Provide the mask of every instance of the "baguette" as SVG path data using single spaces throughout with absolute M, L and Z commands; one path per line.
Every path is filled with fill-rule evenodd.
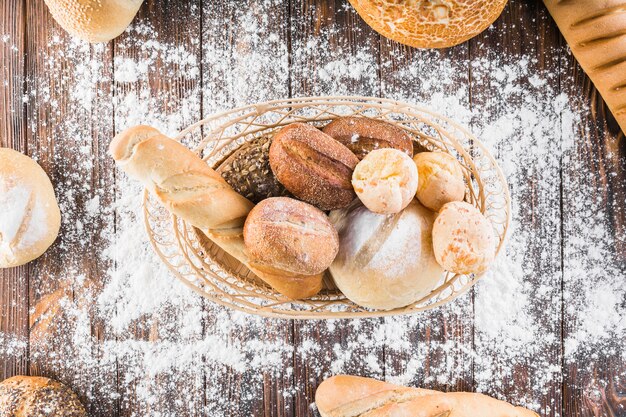
M 317 407 L 322 417 L 446 417 L 539 417 L 536 413 L 521 407 L 517 407 L 481 394 L 460 392 L 448 393 L 424 389 L 404 387 L 368 378 L 340 375 L 325 380 L 318 388 L 315 397 Z
M 133 178 L 142 182 L 147 189 L 172 213 L 203 231 L 205 235 L 225 251 L 245 265 L 253 272 L 277 291 L 291 299 L 307 298 L 320 291 L 322 283 L 322 274 L 310 275 L 275 273 L 268 271 L 261 271 L 251 265 L 244 246 L 243 233 L 244 222 L 254 204 L 233 190 L 220 175 L 208 166 L 203 160 L 182 144 L 161 134 L 158 130 L 147 126 L 138 126 L 126 130 L 117 135 L 110 144 L 110 153 L 119 167 Z
M 543 0 L 581 66 L 590 78 L 602 96 L 623 131 L 626 132 L 626 0 Z

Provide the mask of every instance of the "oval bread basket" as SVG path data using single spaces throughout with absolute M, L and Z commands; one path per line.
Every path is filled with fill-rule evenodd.
M 386 120 L 400 126 L 411 134 L 416 142 L 423 148 L 448 152 L 457 158 L 463 166 L 466 180 L 466 201 L 476 206 L 489 219 L 498 238 L 498 252 L 502 250 L 510 221 L 510 198 L 507 183 L 497 163 L 484 146 L 468 131 L 449 119 L 417 106 L 386 99 L 362 97 L 312 97 L 278 100 L 242 107 L 211 116 L 189 127 L 180 133 L 176 139 L 193 149 L 211 166 L 217 169 L 234 151 L 251 140 L 273 134 L 277 129 L 294 122 L 305 122 L 321 127 L 336 117 L 354 115 Z M 286 298 L 261 281 L 245 267 L 217 247 L 199 230 L 167 212 L 158 202 L 145 191 L 144 196 L 145 224 L 154 250 L 177 278 L 201 295 L 219 304 L 249 313 L 270 317 L 302 319 L 356 318 L 406 314 L 426 310 L 445 304 L 462 294 L 478 281 L 482 275 L 463 275 L 448 273 L 442 275 L 440 283 L 429 295 L 406 307 L 388 311 L 369 310 L 352 303 L 334 285 L 331 277 L 325 277 L 323 290 L 312 298 L 295 301 Z

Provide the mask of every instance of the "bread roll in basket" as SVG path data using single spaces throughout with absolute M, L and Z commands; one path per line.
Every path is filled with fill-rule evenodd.
M 492 224 L 498 243 L 498 252 L 502 249 L 510 220 L 510 200 L 507 183 L 497 163 L 484 146 L 468 131 L 451 120 L 414 105 L 387 99 L 360 97 L 312 97 L 277 100 L 238 108 L 211 116 L 185 129 L 175 138 L 193 150 L 218 172 L 233 160 L 233 154 L 253 142 L 259 143 L 282 127 L 295 122 L 308 123 L 321 128 L 340 116 L 358 116 L 388 121 L 408 132 L 416 142 L 416 147 L 447 152 L 458 158 L 461 163 L 467 186 L 466 201 L 478 208 Z M 406 307 L 385 311 L 367 309 L 351 302 L 334 285 L 328 273 L 324 276 L 322 290 L 314 296 L 299 300 L 292 300 L 278 293 L 237 260 L 225 252 L 202 232 L 166 210 L 156 197 L 146 191 L 144 195 L 145 224 L 154 250 L 176 277 L 195 291 L 216 303 L 249 313 L 270 317 L 306 319 L 373 317 L 411 313 L 428 309 L 447 303 L 467 291 L 482 275 L 442 274 L 439 285 L 427 296 Z M 244 171 L 243 175 L 252 178 L 257 174 Z

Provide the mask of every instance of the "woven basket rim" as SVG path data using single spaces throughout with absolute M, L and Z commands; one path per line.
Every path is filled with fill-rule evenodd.
M 236 141 L 243 139 L 245 143 L 251 136 L 263 131 L 268 131 L 296 121 L 288 117 L 303 109 L 318 109 L 318 106 L 360 108 L 381 111 L 378 118 L 394 123 L 394 120 L 383 117 L 393 113 L 412 116 L 411 123 L 422 122 L 434 129 L 446 146 L 443 150 L 450 152 L 447 145 L 452 145 L 454 149 L 468 165 L 466 176 L 467 186 L 475 205 L 481 203 L 480 211 L 485 212 L 489 193 L 484 191 L 485 185 L 478 174 L 480 161 L 474 161 L 471 152 L 478 153 L 485 159 L 496 178 L 503 205 L 497 208 L 505 213 L 501 228 L 497 253 L 501 252 L 505 245 L 511 220 L 511 204 L 509 188 L 503 173 L 497 162 L 486 147 L 468 129 L 451 119 L 426 108 L 392 99 L 361 96 L 321 96 L 279 99 L 241 106 L 213 114 L 182 130 L 175 138 L 180 141 L 197 131 L 208 130 L 200 135 L 202 139 L 194 148 L 200 156 L 210 143 L 213 147 L 206 160 L 233 144 L 237 146 Z M 170 214 L 168 220 L 163 216 L 157 221 L 157 216 L 149 210 L 151 196 L 146 189 L 144 193 L 144 220 L 151 244 L 156 253 L 178 279 L 197 293 L 218 304 L 241 311 L 266 317 L 294 319 L 331 319 L 380 317 L 409 314 L 434 308 L 450 302 L 468 291 L 485 273 L 473 275 L 457 288 L 452 288 L 453 293 L 440 300 L 418 307 L 420 303 L 429 301 L 458 282 L 457 275 L 449 279 L 447 272 L 444 284 L 436 288 L 427 296 L 406 307 L 390 310 L 371 310 L 360 307 L 360 311 L 322 311 L 318 307 L 302 310 L 289 307 L 294 304 L 306 304 L 308 300 L 289 301 L 277 294 L 264 301 L 274 301 L 283 308 L 248 300 L 255 294 L 263 294 L 258 289 L 246 290 L 244 295 L 232 295 L 218 285 L 213 285 L 212 279 L 225 283 L 228 290 L 241 289 L 241 279 L 230 272 L 230 277 L 220 278 L 223 268 L 214 260 L 207 262 L 207 250 L 198 250 L 192 237 L 185 237 L 180 230 L 181 220 Z M 247 128 L 253 125 L 257 118 L 289 108 L 290 109 L 279 122 L 248 132 L 244 129 L 242 134 L 227 138 L 210 139 L 214 132 L 224 133 L 226 129 L 248 120 Z M 167 245 L 155 237 L 154 225 L 170 221 L 170 227 L 164 229 L 175 239 Z M 410 129 L 395 120 L 395 124 L 417 137 L 417 141 L 423 138 L 418 131 Z M 472 144 L 467 149 L 454 135 L 460 134 Z M 225 119 L 217 128 L 208 129 L 208 124 Z M 332 119 L 330 112 L 326 111 L 327 119 L 313 119 L 309 122 L 318 122 Z M 175 264 L 171 260 L 180 256 L 182 264 Z M 342 302 L 342 300 L 331 300 L 328 307 Z M 478 194 L 474 188 L 473 181 L 479 181 Z M 204 287 L 208 282 L 214 290 L 210 292 Z M 423 115 L 432 118 L 424 122 L 419 118 Z M 228 142 L 217 150 L 217 143 Z M 440 122 L 445 122 L 449 126 L 446 130 Z M 165 249 L 174 250 L 173 254 L 167 254 Z M 447 144 L 443 141 L 444 137 L 452 142 Z M 344 304 L 352 308 L 348 299 Z M 324 301 L 315 300 L 323 306 Z M 429 140 L 434 137 L 426 136 Z

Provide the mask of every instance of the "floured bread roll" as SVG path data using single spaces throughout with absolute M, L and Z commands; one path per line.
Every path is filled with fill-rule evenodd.
M 42 255 L 56 238 L 60 227 L 61 216 L 50 180 L 41 167 L 32 159 L 16 151 L 6 148 L 0 148 L 0 214 L 0 268 L 15 267 L 26 263 Z
M 411 304 L 429 293 L 437 284 L 442 277 L 443 270 L 436 261 L 432 247 L 432 227 L 435 215 L 414 199 L 402 212 L 392 215 L 375 214 L 362 205 L 352 205 L 348 209 L 333 211 L 329 217 L 338 230 L 340 242 L 339 252 L 329 269 L 337 286 L 350 300 L 364 307 L 389 310 Z

